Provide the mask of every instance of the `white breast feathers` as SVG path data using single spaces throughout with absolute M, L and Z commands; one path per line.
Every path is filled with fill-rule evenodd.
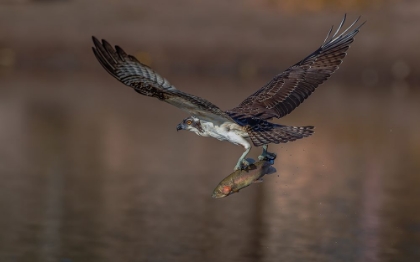
M 205 134 L 200 134 L 203 136 L 210 136 L 215 138 L 221 141 L 225 141 L 226 140 L 237 145 L 238 144 L 243 144 L 243 138 L 247 138 L 248 137 L 248 133 L 247 132 L 243 130 L 243 128 L 235 123 L 230 122 L 226 122 L 220 125 L 215 125 L 211 122 L 203 121 L 201 119 L 201 124 Z

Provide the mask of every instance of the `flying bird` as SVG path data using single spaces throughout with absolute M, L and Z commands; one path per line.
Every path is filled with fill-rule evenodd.
M 262 146 L 263 150 L 258 159 L 274 159 L 276 155 L 267 151 L 268 144 L 285 143 L 313 135 L 314 126 L 305 126 L 299 127 L 276 124 L 268 121 L 274 118 L 281 118 L 290 113 L 314 92 L 317 87 L 325 81 L 336 71 L 346 55 L 346 53 L 363 23 L 353 29 L 360 17 L 346 29 L 340 33 L 347 16 L 344 17 L 335 33 L 331 36 L 333 28 L 330 29 L 323 43 L 318 49 L 302 60 L 276 76 L 269 82 L 233 109 L 224 111 L 212 103 L 202 98 L 178 90 L 167 80 L 126 52 L 119 46 L 112 47 L 106 40 L 99 41 L 96 37 L 92 37 L 94 45 L 93 52 L 99 62 L 108 73 L 124 84 L 131 87 L 137 92 L 145 96 L 154 97 L 177 107 L 189 113 L 189 117 L 185 118 L 175 129 L 180 130 L 188 130 L 204 137 L 212 137 L 222 141 L 228 141 L 234 144 L 243 146 L 245 150 L 238 160 L 234 170 L 245 169 L 249 164 L 245 159 L 251 148 L 251 141 L 254 146 Z

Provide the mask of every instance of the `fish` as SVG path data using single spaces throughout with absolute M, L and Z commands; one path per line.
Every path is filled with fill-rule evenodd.
M 251 164 L 244 170 L 236 170 L 221 181 L 214 190 L 212 194 L 212 198 L 222 198 L 238 192 L 242 189 L 249 186 L 253 183 L 258 183 L 263 181 L 262 178 L 265 175 L 275 173 L 276 169 L 272 166 L 275 162 L 272 160 L 261 160 Z

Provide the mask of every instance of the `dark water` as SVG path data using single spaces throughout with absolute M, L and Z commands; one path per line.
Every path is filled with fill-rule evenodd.
M 391 93 L 379 95 L 372 91 L 362 92 L 327 84 L 281 123 L 293 125 L 316 125 L 316 135 L 303 140 L 269 148 L 278 154 L 275 166 L 279 173 L 265 177 L 264 183 L 257 184 L 227 198 L 216 200 L 211 198 L 212 190 L 233 168 L 242 151 L 240 147 L 185 132 L 176 132 L 175 127 L 186 115 L 170 106 L 139 95 L 118 83 L 107 75 L 30 75 L 20 76 L 6 72 L 0 79 L 0 261 L 346 261 L 420 261 L 420 145 L 418 113 L 420 105 L 416 96 L 395 96 Z M 244 82 L 226 79 L 172 78 L 172 82 L 182 89 L 205 97 L 226 109 L 234 106 L 265 81 Z M 250 156 L 257 157 L 260 149 L 253 149 Z

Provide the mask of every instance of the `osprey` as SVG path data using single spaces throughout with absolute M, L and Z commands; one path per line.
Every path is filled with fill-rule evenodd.
M 178 90 L 165 79 L 148 67 L 140 62 L 133 56 L 127 54 L 118 46 L 112 47 L 105 39 L 100 42 L 97 38 L 92 37 L 95 47 L 91 47 L 98 61 L 108 73 L 124 84 L 131 87 L 137 92 L 143 95 L 156 98 L 188 112 L 191 116 L 185 119 L 177 126 L 176 130 L 188 130 L 204 137 L 212 137 L 222 141 L 228 141 L 234 144 L 243 146 L 245 150 L 235 165 L 235 170 L 243 169 L 250 164 L 245 159 L 251 148 L 249 140 L 256 146 L 263 146 L 263 151 L 258 159 L 274 159 L 277 155 L 267 152 L 268 143 L 285 143 L 313 135 L 313 126 L 294 127 L 277 124 L 268 121 L 274 118 L 280 118 L 290 113 L 314 92 L 316 88 L 330 77 L 338 68 L 355 36 L 363 24 L 348 32 L 357 22 L 360 17 L 338 36 L 347 16 L 345 15 L 336 32 L 330 37 L 333 28 L 330 29 L 322 45 L 314 52 L 302 60 L 276 76 L 268 83 L 246 99 L 238 106 L 225 112 L 215 105 L 204 99 Z

